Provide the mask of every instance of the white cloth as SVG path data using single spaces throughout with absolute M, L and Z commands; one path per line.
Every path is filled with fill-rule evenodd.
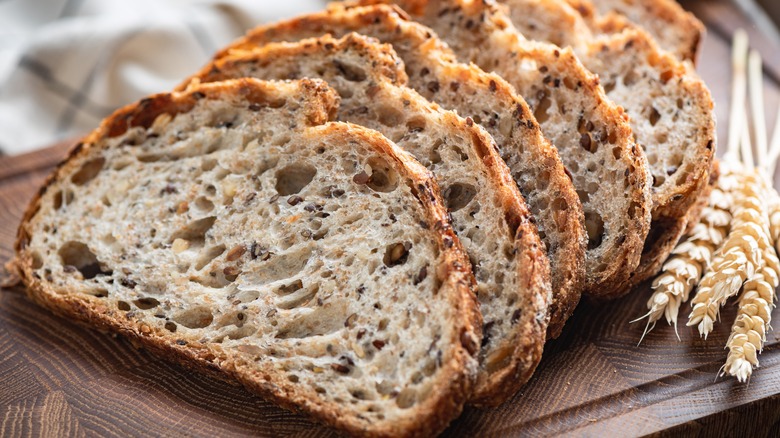
M 255 25 L 321 9 L 326 5 L 324 0 L 0 0 L 0 153 L 15 154 L 45 146 L 59 140 L 81 135 L 95 128 L 103 118 L 118 108 L 149 94 L 166 91 L 203 66 L 215 52 Z

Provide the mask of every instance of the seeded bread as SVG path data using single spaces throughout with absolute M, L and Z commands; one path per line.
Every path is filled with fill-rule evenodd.
M 620 33 L 602 34 L 587 41 L 588 34 L 572 34 L 567 38 L 580 48 L 577 52 L 586 67 L 598 75 L 610 99 L 624 107 L 631 118 L 631 125 L 638 142 L 645 150 L 653 177 L 653 221 L 643 252 L 643 260 L 664 261 L 669 254 L 686 224 L 689 211 L 706 188 L 715 148 L 715 128 L 713 104 L 709 91 L 697 74 L 689 67 L 658 47 L 646 32 L 629 24 Z M 577 20 L 578 12 L 564 2 L 551 0 L 500 0 L 507 6 L 511 19 L 521 32 L 532 38 L 542 38 L 566 32 L 557 24 L 562 21 Z M 631 283 L 638 283 L 655 273 L 651 269 L 640 269 L 648 263 L 640 262 L 640 268 L 632 273 Z M 602 19 L 607 23 L 613 16 Z
M 481 320 L 473 293 L 469 262 L 452 230 L 437 187 L 428 170 L 375 131 L 347 124 L 326 122 L 335 113 L 338 96 L 321 81 L 269 83 L 246 79 L 190 88 L 186 93 L 159 94 L 119 110 L 86 138 L 54 172 L 31 203 L 20 226 L 14 263 L 34 300 L 62 315 L 135 339 L 154 352 L 225 379 L 234 380 L 287 408 L 302 412 L 352 435 L 391 436 L 435 434 L 460 413 L 476 378 Z M 370 166 L 369 182 L 358 181 Z
M 673 53 L 679 60 L 689 60 L 695 63 L 700 44 L 705 34 L 706 28 L 694 15 L 686 11 L 674 0 L 566 0 L 574 7 L 582 10 L 590 16 L 595 15 L 591 12 L 594 8 L 601 15 L 608 15 L 612 13 L 619 13 L 635 24 L 645 29 L 658 43 L 662 48 Z M 594 21 L 596 30 L 600 30 L 601 25 Z
M 595 296 L 614 296 L 628 291 L 618 289 L 638 265 L 643 244 L 649 228 L 651 207 L 650 176 L 644 154 L 635 142 L 625 112 L 606 97 L 597 77 L 585 69 L 570 49 L 562 49 L 550 44 L 525 40 L 513 26 L 503 10 L 492 1 L 467 2 L 458 0 L 404 0 L 396 2 L 416 19 L 429 26 L 450 45 L 460 59 L 473 61 L 484 69 L 496 72 L 513 85 L 529 104 L 546 137 L 558 148 L 562 161 L 570 173 L 583 205 L 589 241 L 586 256 L 586 291 Z
M 434 173 L 442 190 L 455 229 L 470 259 L 477 282 L 477 290 L 484 322 L 480 356 L 480 370 L 472 402 L 497 404 L 511 396 L 530 376 L 540 360 L 544 343 L 550 290 L 549 267 L 543 248 L 520 194 L 489 135 L 469 119 L 465 120 L 428 102 L 417 93 L 403 85 L 407 80 L 403 65 L 390 46 L 354 33 L 337 40 L 330 36 L 308 39 L 295 43 L 267 44 L 250 52 L 222 58 L 204 68 L 194 79 L 195 83 L 249 76 L 266 79 L 313 77 L 324 79 L 340 93 L 342 98 L 337 119 L 377 129 L 415 157 Z
M 581 49 L 577 52 L 586 67 L 599 76 L 610 99 L 624 107 L 631 118 L 632 129 L 647 155 L 653 177 L 654 218 L 667 217 L 682 217 L 698 198 L 699 191 L 705 187 L 714 154 L 715 134 L 712 98 L 707 88 L 695 72 L 658 47 L 647 33 L 636 27 L 630 27 L 617 34 L 587 38 L 587 34 L 569 34 L 568 39 Z M 539 39 L 564 32 L 557 22 L 576 19 L 577 12 L 565 3 L 552 0 L 500 0 L 508 6 L 513 23 L 529 38 Z
M 512 87 L 497 75 L 486 73 L 473 65 L 458 63 L 452 51 L 427 28 L 404 18 L 402 12 L 394 6 L 376 5 L 367 7 L 356 7 L 343 11 L 310 14 L 288 21 L 258 27 L 223 52 L 222 56 L 247 50 L 274 41 L 295 41 L 328 33 L 339 37 L 353 31 L 373 37 L 392 45 L 404 63 L 410 79 L 409 85 L 428 99 L 463 116 L 470 116 L 487 130 L 495 140 L 536 221 L 541 237 L 546 244 L 552 270 L 553 300 L 550 307 L 550 322 L 548 326 L 548 338 L 556 338 L 578 303 L 583 286 L 585 249 L 587 241 L 581 204 L 570 178 L 566 174 L 557 151 L 544 137 L 525 101 L 514 93 Z

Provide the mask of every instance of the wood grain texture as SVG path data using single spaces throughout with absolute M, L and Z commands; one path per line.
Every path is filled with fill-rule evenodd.
M 771 333 L 749 387 L 730 378 L 715 378 L 726 357 L 724 347 L 735 311 L 731 305 L 723 309 L 722 320 L 706 342 L 683 324 L 689 308 L 681 310 L 680 331 L 682 342 L 678 342 L 672 328 L 662 322 L 637 346 L 644 325 L 628 322 L 644 312 L 649 289 L 646 283 L 623 299 L 608 303 L 582 302 L 559 339 L 546 345 L 544 358 L 535 376 L 512 400 L 493 410 L 468 409 L 443 435 L 448 436 L 514 436 L 581 435 L 592 436 L 666 435 L 707 436 L 780 436 L 780 330 Z M 29 302 L 19 289 L 0 291 L 0 436 L 223 436 L 334 437 L 336 433 L 281 409 L 241 389 L 164 362 L 116 337 L 84 328 L 49 313 Z M 0 157 L 0 264 L 10 257 L 17 224 L 27 201 L 48 172 L 64 154 L 68 145 L 59 146 L 15 158 Z M 730 73 L 727 34 L 711 31 L 704 44 L 699 68 L 716 100 L 720 138 L 726 138 Z M 768 123 L 773 121 L 780 96 L 779 84 L 769 79 L 766 94 Z M 713 7 L 721 8 L 723 2 L 713 1 Z M 775 321 L 780 321 L 780 311 L 774 311 Z

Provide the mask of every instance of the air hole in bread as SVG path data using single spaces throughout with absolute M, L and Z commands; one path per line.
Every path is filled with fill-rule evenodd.
M 421 116 L 412 116 L 406 123 L 407 130 L 411 132 L 420 132 L 425 130 L 426 126 L 426 119 Z
M 102 269 L 95 255 L 84 243 L 73 241 L 68 241 L 60 248 L 58 252 L 66 273 L 67 272 L 76 270 L 80 272 L 84 279 L 92 279 L 99 275 L 109 275 L 111 271 Z
M 312 181 L 317 172 L 316 168 L 308 164 L 302 163 L 297 163 L 286 166 L 276 172 L 276 183 L 275 187 L 277 192 L 282 196 L 297 194 Z
M 216 216 L 210 216 L 193 221 L 174 233 L 170 239 L 171 244 L 177 239 L 181 239 L 189 242 L 189 247 L 201 245 L 205 242 L 205 235 L 213 226 L 216 220 Z
M 441 163 L 442 159 L 438 149 L 443 145 L 443 141 L 441 139 L 437 139 L 434 143 L 430 150 L 428 160 L 432 166 L 436 164 Z
M 548 110 L 551 106 L 551 100 L 547 91 L 541 91 L 538 96 L 539 101 L 536 106 L 534 110 L 534 116 L 539 124 L 543 124 L 549 119 Z
M 663 175 L 652 175 L 653 179 L 653 187 L 659 187 L 665 183 L 666 179 Z
M 460 210 L 469 204 L 476 194 L 476 188 L 472 185 L 458 182 L 451 185 L 445 189 L 443 193 L 448 209 L 452 212 Z
M 363 69 L 343 61 L 337 59 L 333 61 L 334 65 L 338 70 L 342 77 L 351 82 L 361 82 L 366 80 L 367 76 L 366 72 Z
M 244 290 L 236 293 L 235 300 L 239 303 L 248 303 L 258 299 L 259 297 L 259 291 L 255 290 Z
M 117 308 L 122 311 L 129 311 L 132 309 L 131 308 L 130 304 L 124 301 L 118 301 L 117 304 Z
M 164 328 L 169 331 L 173 333 L 175 333 L 177 330 L 177 325 L 174 323 L 170 321 L 168 321 L 164 324 Z
M 395 107 L 384 105 L 377 108 L 376 113 L 377 119 L 381 124 L 385 126 L 394 128 L 404 123 L 405 117 L 403 113 Z
M 207 157 L 202 160 L 201 165 L 201 169 L 204 171 L 210 171 L 215 168 L 218 163 L 219 162 L 215 159 L 210 157 Z
M 368 161 L 371 173 L 365 184 L 373 190 L 379 192 L 391 192 L 397 188 L 399 178 L 394 169 L 390 167 L 386 161 L 378 157 L 371 157 Z
M 200 256 L 194 265 L 194 269 L 198 271 L 202 269 L 216 258 L 222 254 L 226 249 L 226 245 L 218 245 L 206 249 Z
M 677 176 L 675 177 L 677 185 L 681 185 L 686 183 L 689 175 L 689 168 L 687 167 L 682 171 L 677 171 Z M 676 172 L 670 172 L 673 174 Z
M 214 169 L 212 178 L 216 181 L 220 181 L 224 180 L 227 176 L 231 174 L 231 171 L 223 167 L 218 164 Z
M 614 89 L 616 85 L 616 82 L 614 81 L 610 81 L 606 83 L 603 86 L 605 93 L 607 94 L 611 93 Z
M 453 144 L 452 146 L 451 144 L 451 150 L 453 150 L 456 154 L 460 160 L 464 162 L 468 160 L 469 158 L 468 154 L 466 153 L 461 149 L 457 146 Z
M 408 260 L 409 250 L 413 247 L 411 243 L 406 242 L 404 243 L 396 243 L 388 245 L 383 258 L 383 262 L 386 266 L 390 267 L 404 264 Z
M 66 190 L 61 190 L 55 193 L 53 197 L 53 207 L 55 210 L 59 209 L 63 206 L 67 206 L 67 205 L 71 204 L 74 198 L 74 194 L 71 190 L 65 189 Z
M 406 388 L 401 391 L 396 399 L 396 403 L 399 408 L 403 409 L 407 409 L 413 406 L 416 402 L 417 393 L 414 389 L 410 388 Z
M 668 136 L 667 132 L 663 131 L 657 131 L 654 136 L 656 143 L 661 144 L 665 144 L 668 140 Z
M 319 286 L 315 284 L 305 288 L 300 289 L 281 298 L 277 303 L 277 308 L 288 310 L 303 306 L 312 300 L 319 290 Z
M 167 158 L 165 155 L 161 154 L 153 153 L 149 153 L 151 154 L 146 154 L 137 156 L 138 161 L 142 162 L 143 163 L 152 163 L 162 161 Z
M 206 196 L 201 196 L 195 199 L 194 204 L 195 208 L 204 213 L 212 212 L 215 206 L 213 202 L 211 202 Z
M 41 255 L 38 251 L 32 251 L 32 268 L 36 270 L 39 269 L 43 266 L 43 259 Z
M 660 119 L 661 115 L 655 107 L 650 106 L 648 109 L 648 118 L 651 125 L 651 126 L 655 126 Z
M 302 280 L 298 279 L 292 283 L 282 286 L 277 289 L 276 293 L 283 296 L 288 295 L 299 290 L 303 288 Z
M 257 332 L 257 328 L 252 325 L 245 325 L 241 327 L 238 327 L 232 331 L 228 332 L 227 337 L 232 340 L 236 340 L 245 338 L 254 334 Z
M 621 158 L 622 154 L 622 149 L 619 147 L 614 147 L 612 150 L 613 157 L 617 160 L 618 160 Z
M 535 184 L 536 182 L 536 189 L 539 191 L 544 191 L 548 187 L 550 179 L 550 172 L 546 170 L 542 170 L 539 174 L 536 179 Z
M 146 310 L 151 309 L 157 307 L 161 303 L 157 299 L 149 297 L 145 297 L 134 301 L 133 302 L 138 308 L 142 310 Z
M 586 230 L 588 234 L 588 250 L 597 249 L 602 243 L 604 231 L 604 224 L 603 219 L 598 212 L 590 211 L 585 211 L 585 220 Z
M 288 381 L 289 381 L 293 383 L 297 383 L 299 382 L 299 378 L 297 375 L 293 374 L 289 374 L 287 377 Z
M 648 162 L 651 166 L 655 165 L 658 161 L 658 156 L 654 153 L 651 152 L 646 154 Z
M 623 78 L 623 83 L 626 87 L 630 87 L 634 84 L 639 80 L 639 76 L 637 72 L 634 70 L 630 70 Z
M 208 306 L 197 306 L 177 313 L 171 318 L 177 323 L 191 329 L 198 329 L 207 327 L 213 322 L 213 315 Z
M 99 157 L 83 164 L 81 168 L 71 177 L 71 181 L 75 184 L 79 186 L 83 185 L 94 179 L 102 169 L 106 161 L 104 157 Z

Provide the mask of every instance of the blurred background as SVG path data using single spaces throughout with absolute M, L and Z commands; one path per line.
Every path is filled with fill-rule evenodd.
M 8 155 L 22 153 L 88 132 L 117 108 L 132 102 L 145 95 L 168 90 L 204 65 L 216 51 L 255 25 L 322 9 L 327 1 L 321 0 L 0 0 L 0 153 Z
M 149 94 L 168 90 L 206 63 L 214 52 L 255 25 L 321 9 L 326 5 L 324 0 L 0 0 L 0 154 L 11 155 L 29 151 L 86 133 L 117 108 Z M 776 89 L 780 68 L 780 36 L 776 24 L 780 19 L 780 0 L 681 0 L 683 6 L 695 12 L 708 26 L 710 33 L 727 40 L 735 27 L 750 24 L 751 43 L 757 43 L 765 59 L 765 71 Z M 706 81 L 728 81 L 728 57 L 724 57 L 722 69 L 699 68 Z M 714 95 L 719 118 L 727 108 L 728 96 Z M 774 120 L 773 96 L 767 99 L 768 120 Z M 735 18 L 733 10 L 738 10 L 741 16 Z

